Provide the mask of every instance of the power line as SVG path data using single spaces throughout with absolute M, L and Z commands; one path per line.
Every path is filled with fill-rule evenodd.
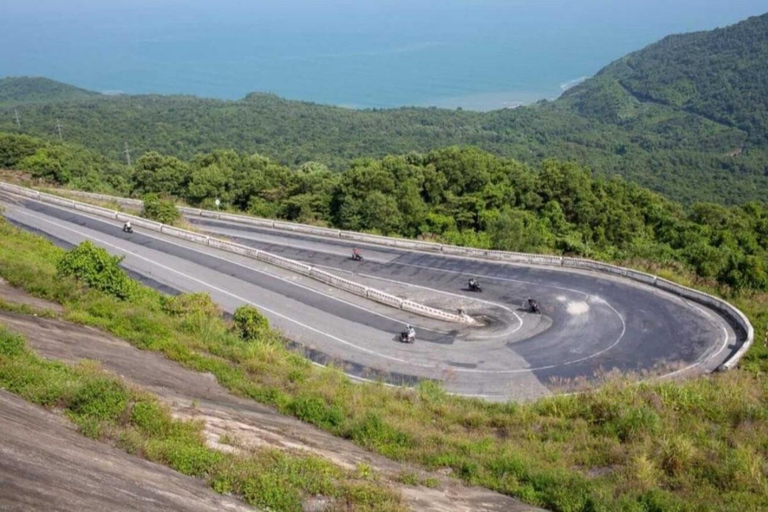
M 128 167 L 132 166 L 131 165 L 131 159 L 129 146 L 126 140 L 125 143 L 125 148 L 124 153 L 126 157 Z
M 58 132 L 58 134 L 60 141 L 63 140 L 62 135 L 61 123 L 57 117 L 57 123 L 56 127 Z

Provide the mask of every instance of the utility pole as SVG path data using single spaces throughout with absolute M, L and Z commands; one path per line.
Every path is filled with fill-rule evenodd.
M 15 119 L 17 126 L 18 129 L 21 130 L 20 117 L 18 111 L 18 109 L 14 109 L 15 117 Z
M 126 157 L 127 165 L 129 167 L 131 167 L 131 161 L 130 150 L 127 141 L 125 141 L 125 146 L 124 153 Z
M 57 117 L 57 123 L 56 127 L 58 132 L 58 134 L 60 141 L 63 140 L 62 135 L 61 124 L 59 119 Z

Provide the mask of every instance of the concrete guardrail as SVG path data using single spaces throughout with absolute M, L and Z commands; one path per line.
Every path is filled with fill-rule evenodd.
M 130 221 L 133 225 L 162 233 L 166 235 L 248 257 L 297 273 L 307 276 L 329 285 L 352 293 L 372 301 L 424 316 L 450 322 L 461 323 L 467 322 L 468 318 L 399 298 L 317 269 L 309 265 L 238 244 L 221 240 L 117 211 L 75 201 L 2 182 L 0 182 L 0 190 L 27 197 L 46 203 L 81 211 L 112 220 L 124 222 Z M 90 198 L 108 202 L 109 196 L 79 192 Z M 325 230 L 313 227 L 315 234 L 321 233 L 325 234 Z M 200 215 L 204 211 L 196 210 Z M 332 232 L 337 230 L 326 230 Z
M 270 228 L 404 249 L 434 252 L 450 255 L 531 265 L 541 265 L 586 270 L 619 277 L 646 284 L 715 309 L 732 321 L 736 328 L 742 331 L 744 342 L 734 355 L 722 365 L 723 370 L 735 367 L 754 341 L 754 329 L 748 319 L 741 311 L 722 299 L 671 282 L 653 275 L 626 268 L 587 259 L 478 249 L 346 231 L 235 214 L 184 207 L 179 210 L 188 215 L 219 219 Z M 422 314 L 425 307 L 352 282 L 347 291 L 404 310 Z M 0 182 L 0 187 L 17 194 L 57 204 L 51 195 Z M 122 201 L 133 206 L 140 206 L 142 201 L 77 191 L 66 191 L 71 194 L 106 201 Z M 437 312 L 424 315 L 444 319 L 439 315 L 448 315 L 451 321 L 460 321 L 453 318 L 461 317 L 430 308 Z M 336 284 L 346 281 L 334 275 Z M 68 202 L 58 202 L 62 206 L 69 206 Z M 320 271 L 315 271 L 316 276 L 321 276 Z M 329 279 L 323 276 L 320 280 Z

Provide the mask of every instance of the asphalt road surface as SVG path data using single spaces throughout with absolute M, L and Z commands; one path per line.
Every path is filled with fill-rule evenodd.
M 358 244 L 366 260 L 358 263 L 349 259 L 352 243 L 203 218 L 192 218 L 199 230 L 323 268 L 369 285 L 432 305 L 462 307 L 485 320 L 483 327 L 461 327 L 405 314 L 253 260 L 138 229 L 134 234 L 121 233 L 121 224 L 31 200 L 5 197 L 6 218 L 20 227 L 46 235 L 65 247 L 87 239 L 124 258 L 123 266 L 135 276 L 164 291 L 205 291 L 229 313 L 245 303 L 259 307 L 274 324 L 316 361 L 340 364 L 354 378 L 381 379 L 394 383 L 412 383 L 422 379 L 441 379 L 449 392 L 496 400 L 533 398 L 571 389 L 577 384 L 594 382 L 610 371 L 669 377 L 711 371 L 735 352 L 743 337 L 716 311 L 648 286 L 587 272 L 499 263 Z M 412 323 L 420 335 L 413 346 L 396 342 L 396 335 L 406 321 Z M 526 297 L 535 297 L 542 307 L 542 315 L 533 315 L 519 308 Z M 484 288 L 482 294 L 466 290 L 467 278 L 476 276 Z

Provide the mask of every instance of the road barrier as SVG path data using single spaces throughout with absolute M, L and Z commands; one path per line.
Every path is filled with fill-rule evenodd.
M 572 269 L 586 270 L 639 282 L 704 305 L 718 311 L 731 321 L 744 338 L 742 345 L 722 366 L 725 370 L 735 367 L 754 341 L 754 329 L 746 316 L 739 310 L 724 300 L 643 272 L 587 259 L 478 249 L 346 231 L 235 214 L 183 207 L 179 210 L 188 215 L 219 219 L 282 230 L 398 248 L 441 253 L 447 255 L 531 265 L 551 266 Z M 455 322 L 462 322 L 461 317 L 434 308 L 430 308 L 335 277 L 334 285 L 345 281 L 361 288 L 347 290 L 375 301 L 418 314 Z M 0 182 L 0 188 L 16 194 L 54 203 L 49 194 L 41 194 L 37 191 Z M 106 201 L 125 201 L 133 206 L 142 205 L 141 201 L 77 191 L 66 191 L 71 194 Z M 365 294 L 360 293 L 360 289 L 366 289 Z M 69 203 L 58 203 L 63 206 Z
M 161 225 L 160 231 L 165 234 L 190 241 L 205 245 L 208 245 L 210 237 L 196 233 L 166 225 Z
M 343 289 L 351 293 L 377 301 L 389 305 L 393 305 L 381 300 L 377 300 L 379 297 L 369 297 L 368 295 L 371 289 L 358 283 L 345 279 L 339 277 L 327 272 L 313 268 L 310 271 L 310 276 L 315 279 L 335 287 Z M 379 292 L 382 296 L 387 294 Z
M 96 193 L 72 190 L 52 189 L 43 189 L 52 192 L 65 193 L 77 197 L 82 197 L 104 202 L 113 202 L 122 206 L 128 206 L 136 208 L 143 208 L 143 201 L 138 199 L 133 199 Z
M 44 198 L 44 200 L 49 203 L 55 204 L 69 208 L 74 208 L 74 201 L 50 194 L 40 193 L 38 198 Z
M 44 193 L 18 186 L 0 182 L 0 189 L 14 194 L 32 198 L 38 201 L 88 213 L 101 217 L 122 222 L 130 221 L 133 225 L 162 233 L 166 235 L 248 257 L 306 276 L 373 301 L 423 316 L 456 323 L 467 323 L 467 318 L 396 297 L 320 270 L 306 264 L 245 246 L 156 222 L 132 215 Z M 225 219 L 233 215 L 183 208 L 187 211 L 192 210 L 201 216 L 205 212 L 208 216 Z M 97 194 L 79 192 L 81 196 L 108 202 L 110 197 Z M 312 234 L 340 233 L 339 231 L 307 226 Z M 264 221 L 254 219 L 260 225 L 265 225 Z M 273 221 L 268 221 L 270 226 L 274 225 Z

